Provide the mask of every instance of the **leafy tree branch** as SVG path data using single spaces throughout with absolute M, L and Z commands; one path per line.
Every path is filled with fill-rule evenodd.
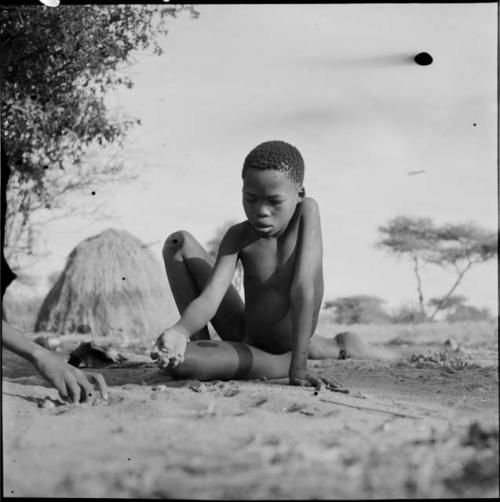
M 109 91 L 118 87 L 132 88 L 133 80 L 124 72 L 139 51 L 150 50 L 157 55 L 163 54 L 162 41 L 168 32 L 168 21 L 185 12 L 195 19 L 199 14 L 192 6 L 112 5 L 98 5 L 60 6 L 56 9 L 43 6 L 11 6 L 0 6 L 1 137 L 2 149 L 7 155 L 10 174 L 5 251 L 9 260 L 21 249 L 33 246 L 32 234 L 37 212 L 46 209 L 62 208 L 67 194 L 126 178 L 123 163 L 91 163 L 89 152 L 105 145 L 121 145 L 128 131 L 141 122 L 132 117 L 111 115 L 103 100 Z

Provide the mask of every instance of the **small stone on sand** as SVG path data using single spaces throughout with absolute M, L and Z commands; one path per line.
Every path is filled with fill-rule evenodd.
M 231 387 L 224 389 L 223 394 L 224 397 L 232 397 L 238 394 L 240 391 L 238 387 L 234 386 L 235 387 Z
M 49 397 L 45 397 L 43 400 L 39 401 L 38 406 L 40 408 L 46 409 L 50 409 L 55 408 L 56 405 L 55 404 L 53 400 Z
M 207 390 L 207 386 L 204 383 L 196 381 L 197 382 L 190 383 L 188 386 L 189 389 L 195 392 L 204 392 Z

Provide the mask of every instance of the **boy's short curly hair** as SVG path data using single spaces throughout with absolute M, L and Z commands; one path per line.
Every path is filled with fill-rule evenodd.
M 247 169 L 252 168 L 261 170 L 272 169 L 281 171 L 292 181 L 302 186 L 304 175 L 304 163 L 303 158 L 298 149 L 292 145 L 282 141 L 273 140 L 262 143 L 257 146 L 246 156 L 243 167 L 242 174 L 243 178 Z

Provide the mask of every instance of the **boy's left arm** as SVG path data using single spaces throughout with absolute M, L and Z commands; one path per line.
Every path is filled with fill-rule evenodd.
M 295 270 L 291 288 L 292 327 L 295 338 L 289 372 L 289 384 L 294 385 L 312 385 L 318 387 L 324 384 L 330 388 L 335 388 L 340 386 L 331 380 L 319 377 L 307 368 L 307 362 L 310 339 L 315 329 L 323 293 L 322 262 L 322 240 L 319 209 L 315 200 L 307 197 L 302 203 L 302 211 L 300 219 Z

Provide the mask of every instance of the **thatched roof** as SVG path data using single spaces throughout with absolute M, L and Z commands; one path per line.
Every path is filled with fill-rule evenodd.
M 90 333 L 97 336 L 118 335 L 128 339 L 153 340 L 159 335 L 160 331 L 170 325 L 178 319 L 178 313 L 168 283 L 165 270 L 149 249 L 130 233 L 113 229 L 108 229 L 97 235 L 84 240 L 70 253 L 63 271 L 43 302 L 38 315 L 35 330 L 60 333 Z

